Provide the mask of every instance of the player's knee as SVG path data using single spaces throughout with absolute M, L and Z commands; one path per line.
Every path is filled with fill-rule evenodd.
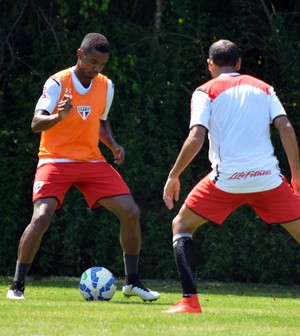
M 135 222 L 133 221 L 138 221 L 140 217 L 140 211 L 139 207 L 135 204 L 133 204 L 126 210 L 126 214 L 127 218 L 129 218 L 130 221 Z
M 139 207 L 134 203 L 130 203 L 132 204 L 127 204 L 127 205 L 122 207 L 122 209 L 119 209 L 117 215 L 122 223 L 131 223 L 131 224 L 135 223 L 135 226 L 138 222 L 139 223 L 140 216 L 140 212 Z
M 31 223 L 32 227 L 33 227 L 39 230 L 44 232 L 48 229 L 50 225 L 51 217 L 48 213 L 39 213 L 39 214 L 34 216 Z
M 177 215 L 173 220 L 172 223 L 172 228 L 173 234 L 183 233 L 185 229 L 185 227 L 179 219 Z

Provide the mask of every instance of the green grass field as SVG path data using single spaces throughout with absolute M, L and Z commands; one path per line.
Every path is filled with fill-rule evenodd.
M 6 299 L 6 294 L 9 284 L 9 280 L 0 276 L 0 336 L 38 336 L 68 336 L 99 335 L 103 336 L 168 335 L 184 336 L 189 335 L 220 335 L 225 336 L 232 335 L 236 336 L 241 335 L 290 335 L 295 336 L 300 335 L 300 287 L 267 286 L 263 285 L 208 282 L 199 282 L 199 296 L 203 312 L 202 314 L 166 314 L 161 312 L 181 298 L 181 290 L 178 281 L 144 281 L 146 285 L 162 293 L 161 297 L 157 302 L 145 303 L 137 298 L 126 299 L 120 291 L 122 283 L 118 281 L 118 289 L 112 300 L 108 302 L 87 302 L 81 296 L 77 288 L 78 279 L 72 278 L 51 278 L 36 280 L 29 279 L 26 288 L 26 300 L 18 301 L 11 301 Z

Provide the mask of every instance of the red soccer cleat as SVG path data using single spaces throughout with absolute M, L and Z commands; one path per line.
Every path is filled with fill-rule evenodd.
M 198 296 L 196 295 L 194 295 L 190 297 L 184 297 L 178 302 L 174 303 L 174 305 L 169 309 L 162 312 L 169 313 L 200 313 L 202 312 L 201 307 L 199 303 Z

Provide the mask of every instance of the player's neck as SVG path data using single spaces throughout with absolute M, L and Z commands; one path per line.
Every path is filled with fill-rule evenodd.
M 75 66 L 74 71 L 74 73 L 79 81 L 81 83 L 83 87 L 87 88 L 89 87 L 92 80 L 90 80 L 92 79 L 85 76 L 84 75 L 77 66 Z

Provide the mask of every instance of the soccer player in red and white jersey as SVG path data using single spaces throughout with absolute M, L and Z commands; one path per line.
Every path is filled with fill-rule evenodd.
M 208 66 L 212 79 L 196 89 L 192 95 L 191 106 L 190 131 L 170 172 L 164 188 L 163 198 L 167 208 L 172 209 L 175 201 L 179 200 L 180 184 L 179 177 L 200 150 L 207 132 L 209 140 L 209 159 L 211 163 L 212 171 L 196 185 L 189 194 L 172 224 L 174 255 L 183 291 L 183 298 L 167 311 L 167 313 L 202 313 L 197 294 L 196 281 L 197 260 L 192 238 L 196 230 L 207 221 L 222 224 L 226 217 L 239 206 L 247 203 L 267 224 L 279 224 L 289 232 L 296 241 L 300 243 L 300 173 L 299 150 L 294 130 L 281 103 L 270 85 L 254 77 L 238 73 L 241 67 L 238 47 L 232 42 L 227 40 L 220 40 L 211 45 L 209 52 Z M 270 138 L 270 127 L 271 123 L 278 129 L 283 147 L 287 156 L 291 172 L 291 186 L 280 171 Z
M 18 256 L 15 274 L 10 288 L 7 293 L 7 299 L 24 299 L 25 278 L 39 248 L 43 235 L 49 227 L 51 219 L 55 211 L 61 207 L 66 193 L 72 185 L 79 189 L 83 194 L 90 208 L 95 209 L 102 206 L 116 215 L 120 221 L 120 241 L 123 251 L 125 274 L 125 280 L 122 290 L 125 296 L 137 296 L 146 301 L 152 301 L 159 298 L 159 293 L 146 288 L 139 279 L 138 266 L 141 240 L 140 223 L 140 211 L 134 200 L 128 187 L 117 171 L 106 161 L 99 148 L 99 140 L 107 146 L 113 153 L 115 164 L 121 164 L 125 159 L 125 150 L 115 141 L 108 119 L 108 113 L 112 103 L 114 91 L 112 81 L 101 73 L 109 58 L 109 43 L 103 35 L 96 33 L 90 33 L 85 36 L 77 53 L 77 62 L 75 66 L 61 71 L 50 77 L 46 82 L 41 97 L 37 103 L 32 121 L 32 130 L 36 133 L 41 132 L 41 139 L 39 149 L 39 161 L 33 187 L 33 200 L 34 208 L 31 222 L 24 231 L 19 243 Z

